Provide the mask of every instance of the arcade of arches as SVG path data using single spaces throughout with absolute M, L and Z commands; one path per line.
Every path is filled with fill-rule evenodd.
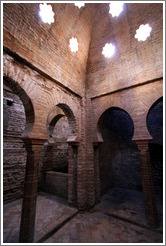
M 3 3 L 3 39 L 3 188 L 4 214 L 4 242 L 19 243 L 43 242 L 56 232 L 60 234 L 61 229 L 71 222 L 78 224 L 79 216 L 93 216 L 99 220 L 100 216 L 106 216 L 99 222 L 94 222 L 95 229 L 81 224 L 80 232 L 74 240 L 71 235 L 70 241 L 63 239 L 67 229 L 59 237 L 53 236 L 50 242 L 121 243 L 147 242 L 149 243 L 162 242 L 162 231 L 163 219 L 162 215 L 163 193 L 163 3 L 126 3 L 120 16 L 113 18 L 108 12 L 109 3 L 87 3 L 80 9 L 72 3 L 50 3 L 55 14 L 55 22 L 50 25 L 42 22 L 38 14 L 39 3 L 24 3 Z M 37 200 L 39 195 L 45 197 L 49 196 L 63 200 L 66 205 L 65 209 L 57 210 L 57 214 L 65 214 L 69 208 L 75 211 L 65 222 L 61 221 L 60 229 L 51 228 L 35 237 L 35 220 L 37 212 Z M 108 218 L 125 223 L 130 226 L 129 234 L 135 226 L 145 230 L 140 239 L 125 236 L 119 225 L 115 239 L 106 234 L 106 228 L 102 241 L 98 238 L 100 234 L 100 227 Z M 13 225 L 9 228 L 7 222 L 12 214 L 5 215 L 7 205 L 17 210 L 16 202 L 20 200 L 18 239 L 9 239 Z M 134 38 L 135 32 L 141 24 L 150 23 L 152 30 L 151 36 L 144 42 L 140 42 Z M 113 42 L 117 48 L 113 58 L 107 58 L 102 55 L 102 48 L 108 42 Z M 78 38 L 79 48 L 76 53 L 72 53 L 69 47 L 69 40 L 72 36 Z M 140 206 L 141 213 L 131 212 L 131 206 L 122 207 L 125 202 L 135 207 Z M 93 233 L 88 234 L 89 230 L 96 230 L 96 235 L 91 239 Z M 40 214 L 50 209 L 49 205 Z M 40 223 L 46 223 L 41 218 Z

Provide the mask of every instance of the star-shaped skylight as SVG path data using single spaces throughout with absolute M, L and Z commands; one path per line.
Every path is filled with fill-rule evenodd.
M 115 52 L 115 46 L 110 43 L 106 43 L 104 47 L 103 48 L 102 54 L 106 57 L 109 58 L 113 56 Z
M 79 8 L 84 7 L 85 3 L 83 2 L 76 2 L 75 5 L 76 6 Z
M 77 38 L 73 38 L 73 36 L 69 41 L 70 44 L 69 45 L 72 52 L 77 52 L 78 50 L 78 43 Z
M 138 27 L 140 28 L 136 30 L 135 38 L 139 40 L 137 41 L 145 41 L 147 38 L 148 37 L 150 36 L 150 33 L 152 29 L 149 25 L 150 24 L 145 24 L 144 26 L 143 24 Z
M 45 3 L 41 4 L 40 3 L 39 8 L 40 8 L 39 15 L 44 23 L 48 23 L 49 24 L 54 23 L 54 12 L 52 10 L 52 6 L 50 5 L 48 5 Z
M 122 2 L 118 2 L 116 1 L 109 4 L 110 9 L 109 12 L 111 14 L 112 14 L 113 17 L 117 16 L 118 17 L 123 10 L 123 7 L 124 3 Z

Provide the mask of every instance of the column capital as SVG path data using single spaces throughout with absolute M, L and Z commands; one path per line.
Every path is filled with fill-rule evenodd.
M 137 142 L 148 142 L 154 138 L 150 137 L 148 138 L 132 138 L 132 141 Z
M 25 142 L 24 143 L 28 145 L 28 144 L 35 145 L 42 145 L 48 140 L 46 139 L 42 139 L 28 138 L 23 138 L 21 139 Z
M 44 144 L 47 140 L 46 139 L 42 139 L 26 138 L 22 138 L 23 141 L 28 152 L 29 151 L 37 151 L 37 152 L 41 151 L 41 148 L 42 150 Z
M 72 146 L 79 146 L 79 142 L 77 141 L 67 141 L 68 144 Z
M 78 146 L 79 144 L 79 140 L 77 136 L 69 136 L 67 140 L 67 142 L 69 145 Z
M 97 147 L 103 143 L 103 141 L 94 141 L 93 144 L 94 147 Z
M 148 146 L 149 142 L 153 139 L 151 138 L 147 138 L 143 139 L 132 139 L 137 145 L 139 150 L 142 150 L 142 147 L 145 151 L 145 149 L 149 148 L 149 144 Z

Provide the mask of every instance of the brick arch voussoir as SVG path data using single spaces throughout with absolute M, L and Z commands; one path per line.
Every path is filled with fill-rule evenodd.
M 61 117 L 62 117 L 66 116 L 69 124 L 69 130 L 68 141 L 70 141 L 70 139 L 73 139 L 73 141 L 77 141 L 75 140 L 78 139 L 78 127 L 76 117 L 73 112 L 72 110 L 67 104 L 63 103 L 57 103 L 49 112 L 47 119 L 47 131 L 49 135 L 49 132 L 50 126 L 53 127 L 53 123 L 55 127 L 55 125 Z
M 133 123 L 133 127 L 135 125 L 134 120 L 132 117 L 132 112 L 131 108 L 126 105 L 118 104 L 119 103 L 115 104 L 110 104 L 110 103 L 108 104 L 104 104 L 100 109 L 98 112 L 96 119 L 96 122 L 95 127 L 96 125 L 95 133 L 96 131 L 96 136 L 94 138 L 95 140 L 93 141 L 97 142 L 95 141 L 99 142 L 103 142 L 103 140 L 100 130 L 100 122 L 101 118 L 106 112 L 108 110 L 112 108 L 115 108 L 123 111 L 127 113 L 130 117 Z
M 59 120 L 60 119 L 66 115 L 63 114 L 56 114 L 50 122 L 49 124 L 48 122 L 50 121 L 47 121 L 47 130 L 49 137 L 52 138 L 53 131 L 56 124 Z
M 156 99 L 155 97 L 155 101 L 153 98 L 153 100 L 150 104 L 147 111 L 146 112 L 146 119 L 147 119 L 149 114 L 151 111 L 151 109 L 161 101 L 163 100 L 163 96 L 160 97 Z
M 20 85 L 17 81 L 14 80 L 10 77 L 4 76 L 4 84 L 8 87 L 19 97 L 23 104 L 25 110 L 26 120 L 26 124 L 24 132 L 22 134 L 22 138 L 28 138 L 32 130 L 34 125 L 35 117 L 34 108 L 32 102 L 30 98 L 26 92 Z
M 151 102 L 151 106 L 150 104 L 148 111 L 147 109 L 146 118 L 146 122 L 148 131 L 151 137 L 153 138 L 153 137 L 149 131 L 148 126 L 148 122 L 147 124 L 148 120 L 148 117 L 150 113 L 153 108 L 154 106 L 155 108 L 155 104 L 156 105 L 163 100 L 163 96 L 162 96 L 157 99 L 152 101 L 154 102 Z
M 152 88 L 152 91 L 148 94 L 143 94 L 142 97 L 143 97 L 141 106 L 139 109 L 138 114 L 140 111 L 140 114 L 135 119 L 136 123 L 135 124 L 136 128 L 135 129 L 135 133 L 133 137 L 133 140 L 142 139 L 147 139 L 151 140 L 152 138 L 152 137 L 148 129 L 147 124 L 147 119 L 149 111 L 153 105 L 157 100 L 163 96 L 162 90 L 160 89 Z M 151 96 L 152 95 L 154 96 Z

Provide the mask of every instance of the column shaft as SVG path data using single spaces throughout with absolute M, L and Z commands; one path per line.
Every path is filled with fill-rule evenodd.
M 145 212 L 147 223 L 151 228 L 155 228 L 159 226 L 159 221 L 155 196 L 155 192 L 154 188 L 152 170 L 150 161 L 149 148 L 149 144 L 148 146 L 149 140 L 138 140 L 134 142 L 136 142 L 139 150 L 140 152 L 140 158 L 141 170 L 142 182 L 144 199 L 145 207 Z
M 19 242 L 22 243 L 33 243 L 35 225 L 36 203 L 38 185 L 39 167 L 40 153 L 42 149 L 44 141 L 43 140 L 29 139 L 28 140 L 24 140 L 26 146 L 27 152 L 27 156 L 26 171 L 25 176 L 24 191 L 22 207 L 21 221 L 20 228 Z
M 68 201 L 71 206 L 77 206 L 77 147 L 78 146 L 69 144 L 69 157 L 68 174 Z

